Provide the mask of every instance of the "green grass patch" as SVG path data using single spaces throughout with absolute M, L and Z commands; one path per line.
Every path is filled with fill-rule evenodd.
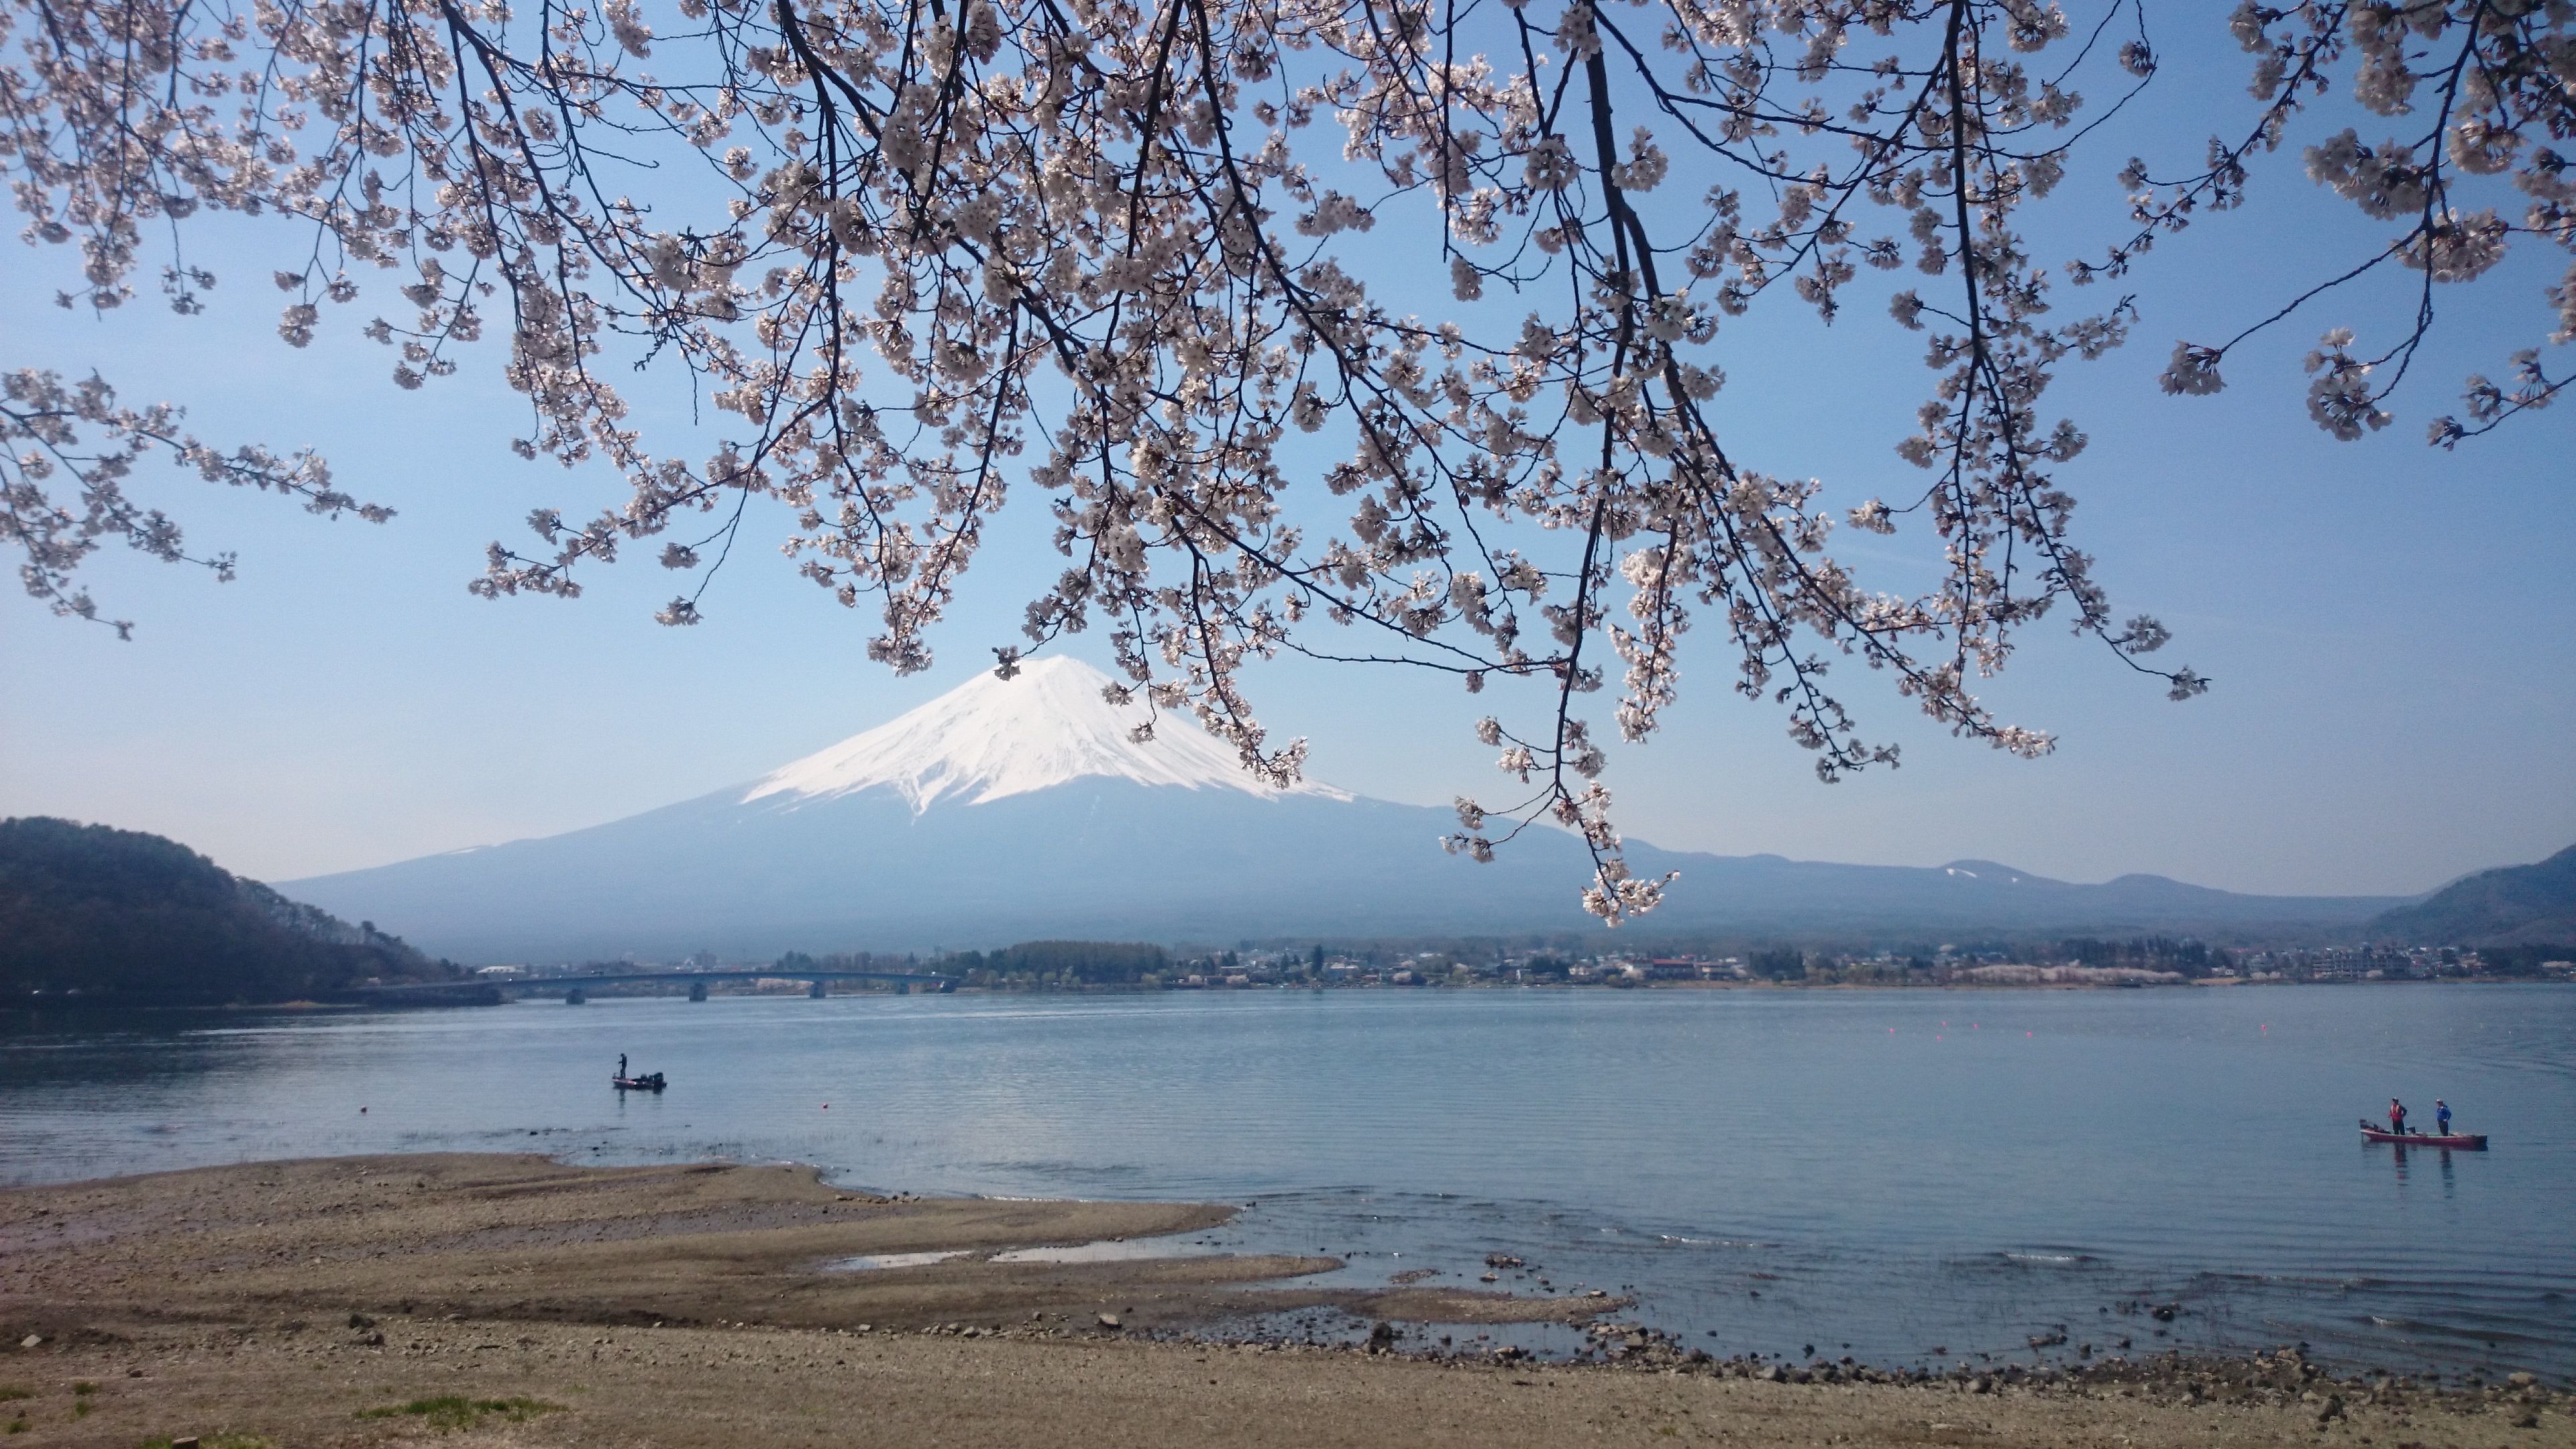
M 201 1449 L 273 1449 L 271 1441 L 260 1436 L 244 1433 L 220 1433 L 200 1436 Z M 172 1449 L 173 1436 L 162 1436 L 144 1441 L 140 1449 Z
M 7 1402 L 31 1399 L 35 1397 L 34 1391 L 21 1386 L 11 1385 L 0 1385 L 0 1402 Z
M 76 1381 L 73 1386 L 73 1391 L 76 1396 L 85 1396 L 92 1395 L 98 1392 L 99 1386 L 95 1382 L 87 1381 Z
M 565 1411 L 565 1407 L 526 1397 L 499 1399 L 473 1399 L 455 1394 L 413 1400 L 402 1405 L 384 1406 L 360 1411 L 357 1416 L 362 1419 L 381 1419 L 410 1416 L 420 1418 L 431 1427 L 442 1431 L 468 1429 L 478 1426 L 484 1419 L 497 1417 L 511 1423 L 521 1423 L 539 1414 Z
M 6 1427 L 6 1433 L 14 1435 L 26 1432 L 30 1428 L 29 1421 L 22 1416 L 9 1422 Z

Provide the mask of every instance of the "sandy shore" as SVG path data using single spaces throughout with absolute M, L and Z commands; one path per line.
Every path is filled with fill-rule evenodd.
M 1372 1318 L 1474 1322 L 1588 1319 L 1604 1305 L 1587 1297 L 1537 1298 L 1429 1287 L 1360 1291 L 1299 1287 L 1298 1278 L 1343 1266 L 1336 1257 L 1211 1255 L 1074 1263 L 991 1261 L 991 1251 L 1184 1235 L 1229 1221 L 1233 1205 L 885 1197 L 832 1189 L 808 1167 L 709 1164 L 624 1168 L 570 1168 L 536 1155 L 430 1154 L 270 1162 L 0 1193 L 0 1309 L 14 1321 L 104 1315 L 127 1321 L 186 1321 L 349 1314 L 682 1326 L 746 1322 L 802 1327 L 921 1327 L 996 1316 L 1094 1326 L 1104 1312 L 1134 1332 L 1321 1305 Z M 960 1253 L 949 1261 L 873 1271 L 830 1271 L 828 1264 L 860 1256 Z
M 1066 1264 L 987 1261 L 995 1250 L 1202 1231 L 1231 1216 L 1223 1205 L 886 1199 L 834 1191 L 803 1169 L 722 1166 L 578 1170 L 533 1157 L 444 1155 L 269 1163 L 0 1193 L 0 1420 L 10 1445 L 134 1445 L 194 1434 L 210 1449 L 402 1443 L 661 1446 L 770 1444 L 1465 1445 L 1666 1442 L 2050 1445 L 2368 1444 L 2390 1449 L 2576 1444 L 2567 1398 L 2532 1384 L 2438 1393 L 2388 1380 L 2338 1382 L 2294 1358 L 2104 1365 L 2085 1372 L 1925 1381 L 1825 1364 L 1777 1382 L 1641 1332 L 1609 1335 L 1616 1363 L 1571 1369 L 1442 1347 L 1437 1328 L 1384 1354 L 1286 1344 L 1173 1340 L 1169 1334 L 1269 1311 L 1320 1306 L 1406 1324 L 1593 1317 L 1616 1303 L 1417 1288 L 1353 1293 L 1299 1283 L 1334 1259 L 1209 1256 Z M 855 1255 L 964 1252 L 917 1267 L 838 1273 L 822 1265 Z

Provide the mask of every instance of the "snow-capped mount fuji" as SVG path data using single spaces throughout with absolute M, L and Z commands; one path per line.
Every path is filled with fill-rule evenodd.
M 1103 698 L 1109 677 L 1072 659 L 1027 663 L 1011 681 L 986 674 L 917 709 L 742 785 L 588 829 L 280 885 L 282 890 L 348 919 L 369 919 L 434 954 L 476 963 L 674 957 L 705 948 L 735 961 L 803 950 L 984 948 L 1044 936 L 1216 944 L 1255 939 L 1598 931 L 1578 905 L 1590 866 L 1575 838 L 1550 828 L 1528 832 L 1491 865 L 1446 855 L 1437 842 L 1456 825 L 1449 810 L 1369 799 L 1313 781 L 1270 789 L 1191 719 Z M 2277 898 L 2234 895 L 2144 875 L 2080 887 L 1973 860 L 1935 868 L 1854 866 L 1669 852 L 1632 840 L 1628 859 L 1641 872 L 1683 874 L 1644 930 L 1920 939 L 1973 939 L 1978 932 L 2196 930 L 2352 923 L 2398 902 L 2384 898 Z
M 1454 900 L 1406 901 L 1426 872 L 1460 886 L 1437 842 L 1449 812 L 1369 801 L 1311 779 L 1277 789 L 1244 769 L 1232 748 L 1183 715 L 1110 700 L 1111 676 L 1075 659 L 1026 662 L 1008 681 L 987 672 L 918 708 L 741 785 L 598 827 L 296 882 L 303 899 L 366 902 L 366 916 L 456 959 L 483 961 L 675 956 L 706 947 L 737 959 L 796 949 L 916 949 L 1051 936 L 1213 940 L 1317 928 L 1435 930 L 1475 914 Z M 1579 870 L 1554 872 L 1565 924 L 1578 924 Z
M 1109 702 L 1115 682 L 1100 670 L 1068 657 L 1025 664 L 1010 681 L 988 673 L 888 723 L 783 767 L 751 785 L 743 800 L 826 801 L 871 789 L 891 788 L 921 813 L 942 800 L 978 805 L 1090 778 L 1125 780 L 1145 786 L 1238 791 L 1263 798 L 1292 793 L 1348 802 L 1351 794 L 1316 782 L 1301 782 L 1285 791 L 1270 789 L 1243 768 L 1232 751 L 1187 720 L 1153 717 L 1140 701 L 1123 707 Z M 1136 738 L 1137 728 L 1152 721 L 1151 738 Z

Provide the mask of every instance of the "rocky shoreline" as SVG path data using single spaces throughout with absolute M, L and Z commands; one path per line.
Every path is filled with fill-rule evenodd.
M 2393 1449 L 2563 1449 L 2576 1441 L 2567 1395 L 2534 1382 L 2439 1390 L 2369 1375 L 2335 1378 L 2292 1354 L 2224 1360 L 2165 1358 L 2044 1371 L 1932 1376 L 1835 1363 L 1795 1368 L 1706 1359 L 1650 1339 L 1597 1363 L 1532 1363 L 1503 1355 L 1374 1351 L 1367 1346 L 1135 1337 L 1096 1322 L 787 1328 L 742 1323 L 646 1327 L 356 1316 L 329 1322 L 91 1324 L 50 1336 L 28 1333 L 0 1361 L 0 1420 L 13 1445 L 164 1449 L 194 1437 L 203 1449 L 364 1448 L 434 1443 L 445 1449 L 858 1444 L 1006 1449 L 1061 1442 L 1178 1449 L 1182 1446 L 1561 1446 L 1566 1443 L 1968 1445 L 1992 1449 L 2195 1449 L 2215 1445 L 2362 1445 Z

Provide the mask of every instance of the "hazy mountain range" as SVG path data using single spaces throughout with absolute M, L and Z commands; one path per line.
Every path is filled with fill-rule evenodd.
M 1456 825 L 1448 810 L 1371 800 L 1313 781 L 1283 792 L 1256 786 L 1222 744 L 1168 715 L 1146 743 L 1129 737 L 1142 712 L 1103 700 L 1107 677 L 1076 660 L 1033 663 L 1011 682 L 985 675 L 910 713 L 746 784 L 590 829 L 281 884 L 287 892 L 345 917 L 370 919 L 436 953 L 474 962 L 675 956 L 703 948 L 740 960 L 791 950 L 981 947 L 1040 936 L 1230 944 L 1239 939 L 1515 933 L 1593 929 L 1576 902 L 1589 868 L 1575 839 L 1555 830 L 1534 830 L 1488 866 L 1444 854 L 1436 841 Z M 2081 886 L 1978 860 L 1930 868 L 1861 866 L 1669 851 L 1632 840 L 1629 859 L 1639 872 L 1682 871 L 1666 905 L 1640 924 L 1644 932 L 1953 939 L 1982 933 L 2195 931 L 2233 936 L 2351 929 L 2401 898 L 2243 896 L 2142 874 Z

